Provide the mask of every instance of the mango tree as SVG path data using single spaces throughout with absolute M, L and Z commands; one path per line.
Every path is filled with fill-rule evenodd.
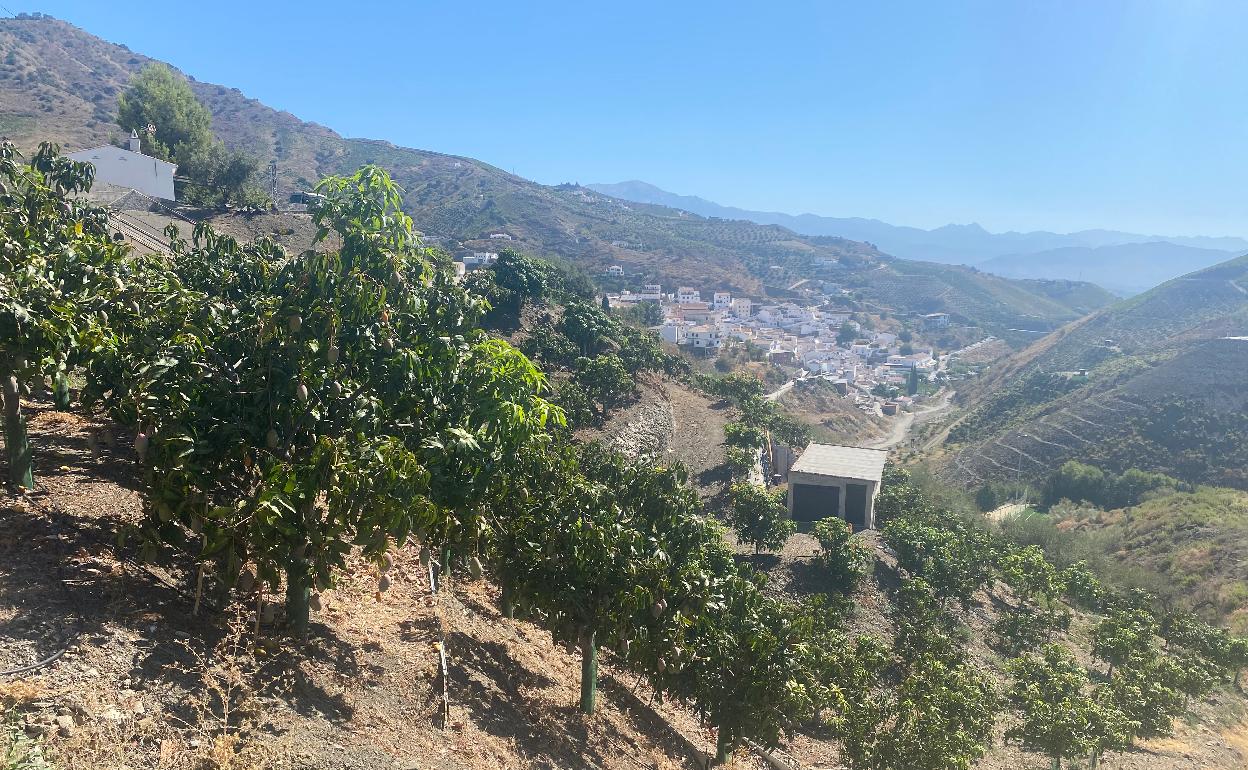
M 23 388 L 33 379 L 53 378 L 58 408 L 68 407 L 68 370 L 88 363 L 93 355 L 112 344 L 106 308 L 126 304 L 126 249 L 109 237 L 107 212 L 73 197 L 89 190 L 94 178 L 94 167 L 60 156 L 57 147 L 44 143 L 26 166 L 11 142 L 0 145 L 0 379 L 2 385 L 9 482 L 19 487 L 34 488 L 32 452 L 20 403 Z
M 942 600 L 956 599 L 964 609 L 968 607 L 974 592 L 986 584 L 991 576 L 991 548 L 986 534 L 972 530 L 948 516 L 915 514 L 900 515 L 884 526 L 884 540 L 897 553 L 899 566 L 911 573 L 923 577 Z
M 909 660 L 902 668 L 888 708 L 890 723 L 879 751 L 884 767 L 923 770 L 965 769 L 985 754 L 990 744 L 996 713 L 996 696 L 986 677 L 977 672 L 963 660 L 951 661 L 942 656 L 924 654 Z
M 1123 750 L 1130 745 L 1131 734 L 1140 726 L 1100 692 L 1090 692 L 1090 683 L 1087 673 L 1064 647 L 1050 643 L 1042 648 L 1039 655 L 1028 655 L 1010 662 L 1009 669 L 1013 679 L 1007 698 L 1018 714 L 1019 722 L 1006 732 L 1007 740 L 1016 740 L 1026 749 L 1045 753 L 1050 759 L 1054 770 L 1059 770 L 1062 760 L 1091 755 L 1095 757 L 1107 750 Z
M 540 433 L 555 414 L 539 396 L 544 381 L 527 359 L 505 343 L 486 339 L 475 325 L 484 304 L 462 292 L 445 269 L 435 267 L 414 236 L 395 186 L 381 169 L 366 166 L 349 179 L 329 179 L 319 187 L 327 198 L 314 214 L 319 243 L 333 233 L 341 247 L 289 256 L 266 239 L 245 245 L 198 226 L 190 242 L 174 237 L 171 268 L 185 295 L 162 325 L 166 335 L 133 340 L 134 372 L 119 371 L 117 411 L 137 424 L 136 446 L 148 482 L 146 539 L 194 548 L 202 560 L 214 559 L 227 582 L 258 577 L 275 589 L 285 576 L 288 618 L 297 631 L 306 631 L 311 585 L 327 586 L 354 546 L 375 557 L 409 536 L 475 550 L 482 528 L 474 502 L 484 495 L 511 446 Z
M 824 572 L 825 577 L 844 593 L 851 592 L 871 570 L 874 558 L 873 550 L 860 538 L 854 538 L 851 525 L 843 519 L 832 517 L 815 522 L 812 532 L 820 546 L 818 561 Z
M 535 460 L 544 468 L 537 490 L 510 503 L 510 513 L 497 542 L 496 561 L 508 605 L 519 604 L 558 639 L 579 646 L 582 654 L 581 707 L 586 714 L 595 709 L 598 646 L 603 642 L 614 643 L 623 660 L 656 676 L 680 665 L 681 649 L 669 632 L 681 624 L 672 617 L 690 613 L 705 601 L 704 563 L 728 561 L 711 526 L 695 515 L 699 505 L 695 493 L 686 486 L 682 471 L 632 462 L 603 448 L 592 445 L 578 450 L 558 446 Z
M 783 491 L 770 491 L 763 487 L 747 482 L 737 482 L 730 487 L 731 506 L 728 513 L 728 523 L 734 528 L 741 543 L 752 545 L 757 556 L 763 550 L 779 550 L 796 530 L 796 523 L 790 518 Z
M 765 596 L 757 582 L 745 575 L 727 575 L 715 588 L 716 599 L 691 620 L 687 643 L 693 652 L 680 694 L 695 702 L 709 723 L 717 727 L 716 765 L 726 762 L 733 749 L 749 738 L 771 749 L 798 724 L 813 717 L 830 696 L 827 684 L 814 674 L 807 660 L 813 635 L 812 615 Z

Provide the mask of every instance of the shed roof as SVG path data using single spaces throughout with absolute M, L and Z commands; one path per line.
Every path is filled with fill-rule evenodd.
M 791 472 L 796 472 L 880 482 L 887 454 L 887 450 L 812 443 L 805 450 L 791 468 Z

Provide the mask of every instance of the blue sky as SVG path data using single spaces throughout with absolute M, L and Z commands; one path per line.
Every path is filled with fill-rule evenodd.
M 749 208 L 866 217 L 926 227 L 975 221 L 992 230 L 1114 228 L 1150 233 L 1248 236 L 1244 182 L 1248 175 L 1248 3 L 1187 1 L 969 2 L 540 2 L 211 2 L 146 5 L 111 2 L 44 2 L 30 8 L 4 0 L 12 11 L 41 10 L 179 67 L 199 79 L 238 87 L 249 96 L 349 135 L 474 157 L 543 183 L 644 180 L 673 191 Z

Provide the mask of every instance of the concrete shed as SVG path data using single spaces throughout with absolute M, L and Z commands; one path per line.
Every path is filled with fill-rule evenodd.
M 847 521 L 855 531 L 875 528 L 874 502 L 879 491 L 887 450 L 811 443 L 792 466 L 788 475 L 789 489 L 788 502 L 791 516 L 798 521 L 812 521 L 833 517 Z

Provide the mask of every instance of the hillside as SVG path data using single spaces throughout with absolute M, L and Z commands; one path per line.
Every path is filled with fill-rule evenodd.
M 1247 464 L 1248 407 L 1248 338 L 1248 258 L 1241 257 L 1166 283 L 1055 332 L 995 368 L 960 394 L 968 411 L 953 428 L 943 454 L 935 460 L 944 478 L 972 486 L 986 480 L 1041 480 L 1066 459 L 1083 459 L 1120 472 L 1130 467 L 1166 472 L 1188 481 L 1248 488 Z
M 1021 255 L 1037 254 L 1036 264 L 1043 264 L 1042 252 L 1068 248 L 1085 248 L 1154 242 L 1186 248 L 1220 251 L 1221 255 L 1191 269 L 1215 263 L 1234 253 L 1248 252 L 1248 240 L 1234 237 L 1148 235 L 1101 229 L 1062 234 L 1043 231 L 992 233 L 977 224 L 961 225 L 951 224 L 929 230 L 920 228 L 895 225 L 873 219 L 757 211 L 722 205 L 696 196 L 671 193 L 644 182 L 636 180 L 611 184 L 592 184 L 587 186 L 598 192 L 625 200 L 667 206 L 711 217 L 747 220 L 763 224 L 777 224 L 802 234 L 815 236 L 830 235 L 868 242 L 889 253 L 905 258 L 953 264 L 978 264 L 997 257 L 1020 255 L 1020 263 L 1032 262 Z M 1078 272 L 1063 272 L 1043 277 L 1078 278 Z
M 2 496 L 0 507 L 0 670 L 22 666 L 68 646 L 69 654 L 18 679 L 0 677 L 0 725 L 9 717 L 32 735 L 42 735 L 57 770 L 254 768 L 289 769 L 457 768 L 487 770 L 510 768 L 589 767 L 618 770 L 695 768 L 708 744 L 694 717 L 677 706 L 647 703 L 648 693 L 634 693 L 632 679 L 604 660 L 600 710 L 591 720 L 576 710 L 578 660 L 539 628 L 500 616 L 496 587 L 463 577 L 449 580 L 435 597 L 414 546 L 399 551 L 389 592 L 377 594 L 377 566 L 356 558 L 344 580 L 326 595 L 306 646 L 297 652 L 280 635 L 213 608 L 212 596 L 194 617 L 193 577 L 177 559 L 144 564 L 134 548 L 117 547 L 115 533 L 141 521 L 141 502 L 128 453 L 109 442 L 116 427 L 38 408 L 31 423 L 35 436 L 55 449 L 44 493 L 36 497 Z M 452 721 L 441 726 L 438 639 L 446 638 Z M 5 758 L 5 736 L 0 733 L 0 760 Z M 226 698 L 230 711 L 221 713 L 219 696 Z
M 1069 321 L 1110 304 L 1114 299 L 1111 294 L 1092 284 L 1068 281 L 1013 281 L 971 268 L 905 260 L 885 260 L 874 270 L 837 276 L 867 301 L 884 308 L 909 307 L 920 313 L 949 312 L 956 322 L 982 326 L 991 333 L 1015 343 L 1025 344 Z
M 1024 279 L 1049 279 L 1073 276 L 1102 286 L 1123 295 L 1137 294 L 1170 279 L 1214 265 L 1227 259 L 1228 252 L 1216 249 L 1200 248 L 1159 241 L 1091 247 L 1071 246 L 1037 252 L 999 256 L 979 264 L 980 269 L 1009 278 Z
M 1193 492 L 1173 492 L 1148 499 L 1136 506 L 1104 512 L 1091 507 L 1055 506 L 1050 516 L 1066 538 L 1075 539 L 1085 536 L 1108 558 L 1119 565 L 1151 575 L 1167 597 L 1178 598 L 1238 632 L 1248 628 L 1248 493 L 1228 488 L 1199 487 Z
M 872 272 L 885 255 L 869 244 L 837 237 L 805 238 L 782 226 L 703 217 L 664 207 L 625 202 L 579 186 L 541 186 L 480 161 L 396 146 L 384 141 L 345 138 L 327 128 L 272 109 L 233 88 L 191 80 L 193 89 L 214 115 L 214 130 L 228 145 L 277 164 L 279 200 L 329 174 L 351 171 L 365 163 L 383 164 L 405 189 L 408 209 L 428 240 L 454 253 L 515 248 L 541 256 L 559 256 L 595 272 L 615 263 L 626 269 L 630 282 L 692 283 L 703 290 L 727 289 L 760 297 L 768 287 L 783 287 L 832 265 L 837 278 L 858 285 L 873 285 L 886 274 L 891 278 L 870 295 L 897 312 L 930 312 L 925 296 L 940 296 L 936 306 L 967 315 L 971 322 L 999 332 L 1011 326 L 1048 329 L 1076 318 L 1091 308 L 1083 301 L 1069 302 L 1037 285 L 994 278 L 970 278 L 964 271 L 892 260 L 879 276 Z M 113 121 L 117 96 L 149 58 L 103 40 L 60 20 L 44 19 L 0 19 L 0 55 L 14 63 L 0 73 L 0 132 L 28 150 L 45 138 L 74 149 L 106 142 L 119 133 Z M 907 277 L 916 272 L 924 274 L 918 282 Z M 513 240 L 488 238 L 497 232 Z
M 890 426 L 890 419 L 859 410 L 849 398 L 840 395 L 832 384 L 826 380 L 816 379 L 799 382 L 779 397 L 778 402 L 785 411 L 814 426 L 814 438 L 817 442 L 858 446 L 873 446 L 873 442 L 885 436 Z
M 577 711 L 578 657 L 530 622 L 502 617 L 497 586 L 458 574 L 434 597 L 414 547 L 397 550 L 389 592 L 376 594 L 378 567 L 358 557 L 315 614 L 309 641 L 301 650 L 277 628 L 252 626 L 208 602 L 194 615 L 193 572 L 177 557 L 144 563 L 134 545 L 119 546 L 112 533 L 142 518 L 131 455 L 110 439 L 119 429 L 110 423 L 58 413 L 38 404 L 31 421 L 35 438 L 52 451 L 43 495 L 0 497 L 0 622 L 5 630 L 0 667 L 23 665 L 66 647 L 67 655 L 21 678 L 0 680 L 0 713 L 41 741 L 56 770 L 189 770 L 258 768 L 288 770 L 591 768 L 599 770 L 696 770 L 713 749 L 713 733 L 676 701 L 658 699 L 604 652 L 597 714 L 587 718 Z M 1242 766 L 1247 752 L 1242 694 L 1224 686 L 1197 700 L 1170 738 L 1144 741 L 1134 750 L 1104 757 L 1105 770 L 1155 770 L 1183 766 L 1228 770 Z M 867 541 L 878 559 L 874 572 L 852 595 L 850 629 L 890 640 L 897 621 L 889 601 L 901 578 L 896 561 L 872 534 Z M 994 625 L 1017 597 L 999 581 L 976 593 L 969 612 L 958 614 L 967 629 L 969 658 L 999 686 L 1004 685 L 1003 656 L 988 644 Z M 829 588 L 811 558 L 818 546 L 808 534 L 797 534 L 778 556 L 763 560 L 773 593 L 798 599 Z M 826 728 L 804 724 L 777 751 L 778 760 L 803 769 L 840 767 L 838 745 Z M 985 770 L 1040 766 L 1044 759 L 1001 741 L 1011 717 L 1003 715 L 994 730 L 995 746 L 973 766 Z M 450 722 L 441 726 L 438 639 L 447 639 Z M 1078 611 L 1062 642 L 1085 646 L 1095 617 Z M 765 770 L 767 763 L 742 751 L 728 765 L 737 770 Z M 221 693 L 230 699 L 229 715 L 214 708 Z

